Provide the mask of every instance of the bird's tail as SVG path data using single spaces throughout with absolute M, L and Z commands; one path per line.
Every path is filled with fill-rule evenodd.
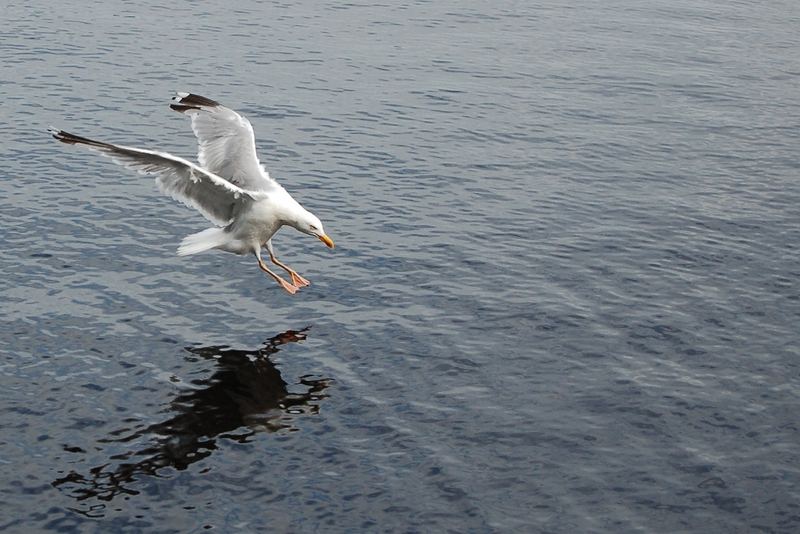
M 178 248 L 177 253 L 180 256 L 195 254 L 216 248 L 224 244 L 228 241 L 228 236 L 223 228 L 209 228 L 199 232 L 188 236 L 184 238 Z

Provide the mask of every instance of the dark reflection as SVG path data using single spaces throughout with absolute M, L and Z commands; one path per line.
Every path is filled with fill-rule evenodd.
M 217 367 L 211 377 L 191 382 L 195 388 L 181 393 L 170 404 L 169 412 L 176 414 L 167 420 L 130 433 L 130 429 L 119 430 L 101 443 L 130 442 L 152 435 L 150 446 L 111 457 L 108 463 L 90 469 L 88 475 L 73 471 L 51 483 L 56 487 L 62 487 L 77 500 L 93 498 L 108 501 L 122 494 L 132 495 L 138 492 L 131 487 L 139 475 L 159 476 L 159 470 L 169 467 L 181 470 L 211 454 L 217 447 L 217 438 L 228 438 L 245 444 L 256 432 L 292 431 L 292 421 L 299 415 L 319 413 L 319 402 L 327 396 L 323 393 L 331 380 L 306 376 L 299 379 L 302 392 L 290 392 L 284 379 L 269 358 L 282 345 L 306 339 L 308 328 L 298 331 L 290 330 L 273 337 L 256 350 L 236 350 L 221 346 L 185 348 L 195 357 L 214 361 Z

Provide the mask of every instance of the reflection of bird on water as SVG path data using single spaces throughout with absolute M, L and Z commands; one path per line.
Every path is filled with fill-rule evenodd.
M 290 392 L 279 371 L 269 359 L 284 344 L 305 340 L 307 329 L 299 331 L 289 330 L 270 339 L 256 350 L 237 350 L 219 346 L 187 348 L 190 354 L 216 362 L 217 368 L 209 378 L 193 381 L 195 388 L 181 393 L 169 404 L 174 416 L 167 420 L 129 434 L 106 439 L 101 442 L 128 442 L 147 435 L 157 435 L 155 443 L 145 449 L 114 456 L 110 460 L 123 462 L 112 468 L 110 463 L 93 468 L 88 476 L 73 472 L 53 482 L 54 486 L 68 485 L 70 494 L 79 500 L 90 498 L 109 500 L 120 494 L 133 494 L 138 493 L 126 486 L 135 481 L 136 475 L 156 475 L 158 470 L 164 467 L 172 467 L 181 470 L 209 455 L 217 448 L 216 438 L 223 437 L 245 443 L 257 432 L 290 429 L 295 415 L 319 413 L 318 402 L 327 396 L 323 393 L 330 380 L 302 377 L 299 381 L 306 391 L 299 393 Z M 132 457 L 145 457 L 131 464 L 124 462 Z

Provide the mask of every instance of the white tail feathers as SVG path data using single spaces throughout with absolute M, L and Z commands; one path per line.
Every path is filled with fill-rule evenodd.
M 180 256 L 195 254 L 216 248 L 226 243 L 229 237 L 223 228 L 209 228 L 200 232 L 188 236 L 184 238 L 178 248 L 177 253 Z

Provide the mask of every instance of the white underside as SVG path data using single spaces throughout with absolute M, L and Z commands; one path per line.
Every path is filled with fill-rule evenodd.
M 222 248 L 230 240 L 230 235 L 222 228 L 209 228 L 200 232 L 188 236 L 184 238 L 178 248 L 177 253 L 179 256 L 183 256 L 195 254 L 217 248 Z

